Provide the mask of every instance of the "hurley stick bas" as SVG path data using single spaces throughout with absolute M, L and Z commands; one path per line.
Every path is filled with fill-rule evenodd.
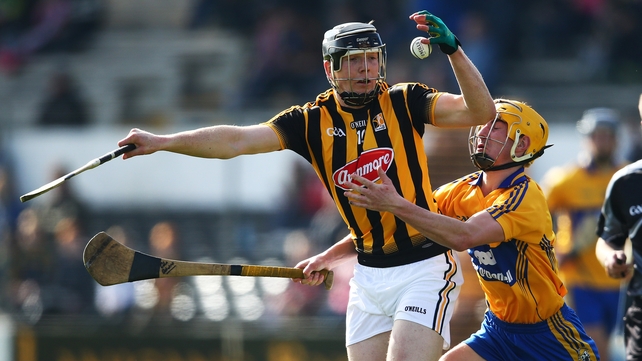
M 204 275 L 228 275 L 262 277 L 298 278 L 304 278 L 302 269 L 286 267 L 251 265 L 241 265 L 195 262 L 181 261 L 156 257 L 136 251 L 120 243 L 104 232 L 99 232 L 89 241 L 84 250 L 83 257 L 84 264 L 88 272 L 99 284 L 106 286 L 148 279 Z M 325 288 L 329 290 L 332 286 L 333 280 L 333 272 L 328 270 L 322 270 Z
M 20 201 L 24 203 L 25 202 L 43 194 L 59 186 L 66 181 L 79 174 L 90 169 L 96 168 L 100 165 L 136 148 L 136 144 L 128 144 L 111 152 L 90 161 L 83 166 L 53 181 L 42 186 L 35 190 L 21 196 Z

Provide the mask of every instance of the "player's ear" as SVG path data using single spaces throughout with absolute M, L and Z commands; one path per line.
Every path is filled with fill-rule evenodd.
M 522 135 L 519 140 L 518 143 L 517 147 L 515 149 L 515 153 L 520 156 L 524 154 L 529 148 L 531 143 L 530 138 L 526 135 Z
M 330 61 L 326 60 L 324 60 L 324 68 L 326 75 L 326 77 L 330 78 L 332 77 L 331 70 L 331 65 Z

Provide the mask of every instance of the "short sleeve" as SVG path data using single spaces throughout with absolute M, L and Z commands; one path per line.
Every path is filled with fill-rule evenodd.
M 306 133 L 306 117 L 303 108 L 298 106 L 296 107 L 292 107 L 278 114 L 263 124 L 264 124 L 270 127 L 275 131 L 281 142 L 282 148 L 289 149 L 306 158 L 307 160 L 309 157 L 309 153 L 305 135 Z

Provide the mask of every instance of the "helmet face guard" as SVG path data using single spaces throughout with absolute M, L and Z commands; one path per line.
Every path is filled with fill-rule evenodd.
M 521 102 L 499 99 L 495 101 L 497 114 L 491 125 L 491 130 L 499 119 L 507 124 L 507 134 L 505 140 L 498 140 L 480 136 L 479 133 L 484 126 L 482 125 L 471 128 L 469 136 L 469 152 L 472 162 L 478 169 L 491 171 L 509 168 L 526 164 L 541 156 L 546 148 L 551 147 L 546 145 L 548 137 L 548 126 L 546 122 L 540 115 L 527 105 Z M 510 155 L 512 162 L 506 164 L 495 166 L 495 159 L 493 159 L 485 152 L 489 141 L 492 141 L 503 145 L 498 155 L 503 151 L 509 139 L 513 140 L 513 144 L 510 150 Z M 530 146 L 521 156 L 517 156 L 515 152 L 522 134 L 528 136 L 530 140 Z M 483 146 L 481 152 L 477 152 L 477 145 L 481 139 Z
M 508 135 L 503 141 L 491 138 L 490 136 L 480 136 L 480 132 L 485 125 L 478 125 L 470 128 L 468 145 L 469 147 L 469 154 L 474 165 L 481 170 L 487 170 L 494 166 L 496 159 L 491 158 L 486 151 L 489 142 L 494 142 L 502 145 L 502 147 L 498 154 L 502 152 L 509 138 Z M 499 114 L 498 112 L 495 118 L 490 125 L 490 129 L 493 129 L 499 118 Z M 481 152 L 477 152 L 477 145 L 481 139 L 483 146 Z
M 324 60 L 330 61 L 330 74 L 328 74 L 328 80 L 332 87 L 336 91 L 346 104 L 353 106 L 360 106 L 368 103 L 378 96 L 380 88 L 386 77 L 386 61 L 387 56 L 385 46 L 373 25 L 362 23 L 348 23 L 337 26 L 326 32 L 322 46 Z M 368 74 L 368 54 L 377 53 L 378 63 L 377 75 L 372 78 L 351 78 L 351 64 L 350 57 L 361 56 L 364 62 L 363 67 Z M 358 93 L 351 88 L 354 81 L 360 81 L 368 83 L 375 82 L 374 90 L 366 93 Z M 336 72 L 341 71 L 344 66 L 348 66 L 345 77 L 337 77 Z M 348 85 L 348 89 L 339 90 L 339 82 Z

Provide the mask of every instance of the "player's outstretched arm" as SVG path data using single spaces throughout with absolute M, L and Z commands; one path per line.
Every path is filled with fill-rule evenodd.
M 263 125 L 242 126 L 220 125 L 164 135 L 159 135 L 136 128 L 132 129 L 126 137 L 117 143 L 121 145 L 132 143 L 136 145 L 136 149 L 124 155 L 123 160 L 139 155 L 152 154 L 158 151 L 166 151 L 198 157 L 208 158 L 229 159 L 240 155 L 264 153 L 282 149 L 280 142 L 275 132 L 267 126 Z

